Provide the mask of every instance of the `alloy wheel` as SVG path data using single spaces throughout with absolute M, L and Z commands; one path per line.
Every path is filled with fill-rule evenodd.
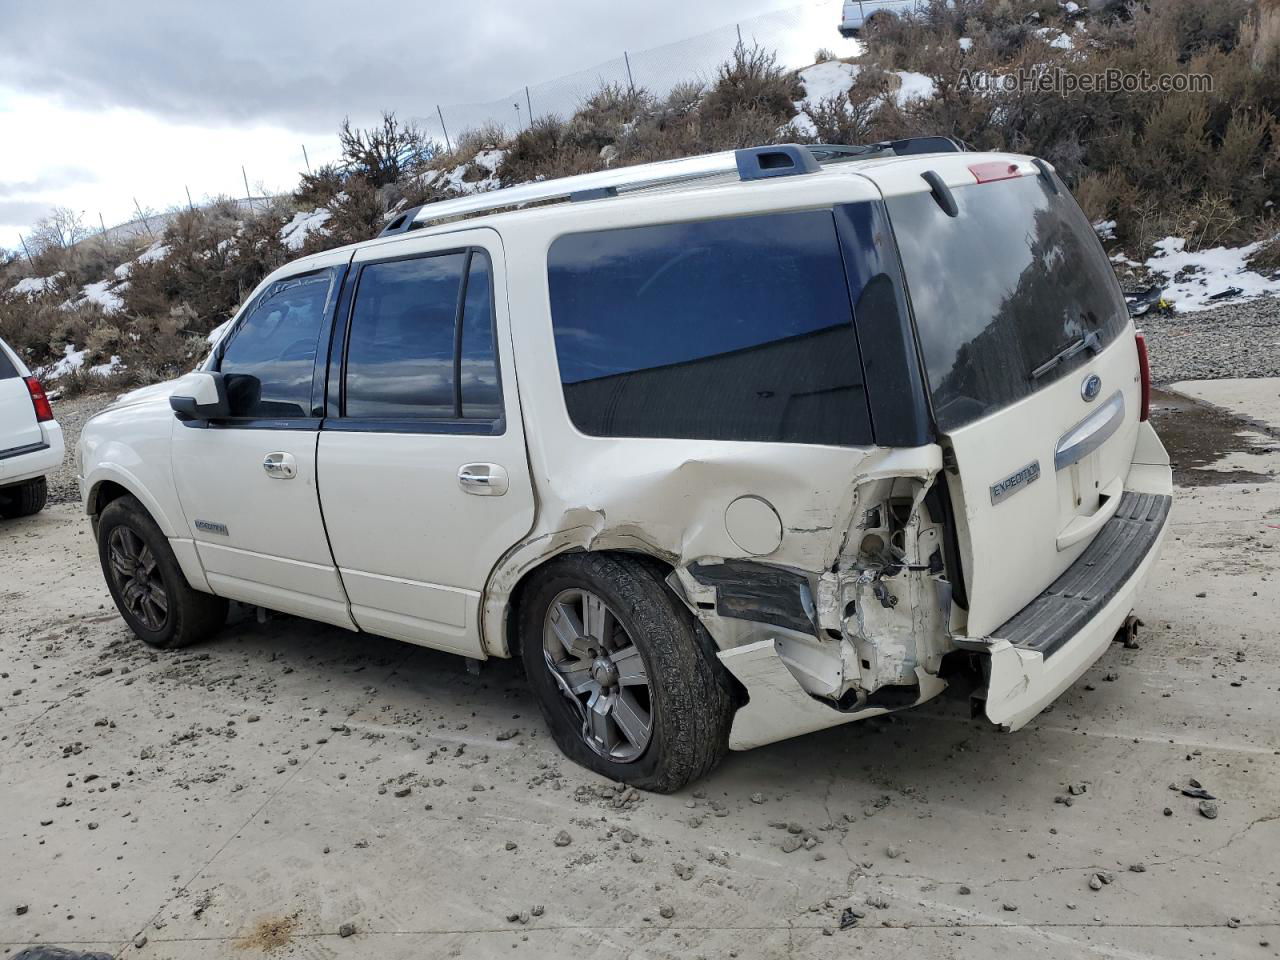
M 113 527 L 108 536 L 108 557 L 111 574 L 123 603 L 127 610 L 150 631 L 160 631 L 168 619 L 169 599 L 154 553 L 135 531 L 124 525 Z
M 609 606 L 598 595 L 577 587 L 559 592 L 548 607 L 543 630 L 543 652 L 545 661 L 563 695 L 568 699 L 581 723 L 581 737 L 590 749 L 613 762 L 626 763 L 640 759 L 652 736 L 654 703 L 647 668 L 642 654 Z

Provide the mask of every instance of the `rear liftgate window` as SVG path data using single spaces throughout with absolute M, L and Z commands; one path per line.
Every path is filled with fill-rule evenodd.
M 1110 263 L 1084 215 L 1064 189 L 1055 195 L 1040 177 L 1026 176 L 994 183 L 969 185 L 952 191 L 960 211 L 958 217 L 947 216 L 928 192 L 891 198 L 887 204 L 902 259 L 939 427 L 947 432 L 1011 404 L 1088 363 L 1091 353 L 1083 348 L 1056 365 L 1048 362 L 1088 336 L 1100 348 L 1111 342 L 1127 323 L 1126 308 Z
M 566 235 L 552 245 L 549 255 L 549 280 L 556 347 L 567 408 L 573 423 L 587 435 L 862 445 L 872 443 L 867 398 L 832 211 L 804 212 L 649 226 Z

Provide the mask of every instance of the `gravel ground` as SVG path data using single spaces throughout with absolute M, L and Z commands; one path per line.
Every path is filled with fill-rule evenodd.
M 81 429 L 87 420 L 111 403 L 119 395 L 117 391 L 79 395 L 73 398 L 52 400 L 54 414 L 63 431 L 66 451 L 62 465 L 58 470 L 47 476 L 49 503 L 64 503 L 78 501 L 80 496 L 78 487 L 75 460 L 75 451 Z
M 447 654 L 281 616 L 260 623 L 241 612 L 213 641 L 183 651 L 150 651 L 127 632 L 104 587 L 88 526 L 71 503 L 0 527 L 0 879 L 0 958 L 36 943 L 100 950 L 124 960 L 419 960 L 423 958 L 734 958 L 872 959 L 1276 958 L 1280 941 L 1280 647 L 1274 642 L 1280 557 L 1280 483 L 1253 481 L 1181 489 L 1165 554 L 1136 610 L 1145 624 L 1136 650 L 1114 644 L 1051 710 L 1014 735 L 972 719 L 964 696 L 734 755 L 706 779 L 671 797 L 637 793 L 594 776 L 564 759 L 551 742 L 516 661 L 487 662 L 476 677 Z
M 1280 375 L 1280 298 L 1263 297 L 1255 300 L 1230 304 L 1206 311 L 1139 318 L 1138 325 L 1147 333 L 1154 382 L 1173 383 L 1186 380 L 1269 377 Z

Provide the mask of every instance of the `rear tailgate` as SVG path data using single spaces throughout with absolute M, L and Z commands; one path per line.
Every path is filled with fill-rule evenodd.
M 998 165 L 961 156 L 937 164 L 959 212 L 950 217 L 924 184 L 915 192 L 887 198 L 916 320 L 938 428 L 953 460 L 946 479 L 954 502 L 966 583 L 969 637 L 986 636 L 1026 606 L 1078 558 L 1119 507 L 1137 438 L 1141 388 L 1136 346 L 1123 298 L 1109 262 L 1088 222 L 1062 185 L 1039 174 L 1033 164 L 1003 161 L 998 180 L 986 179 Z
M 19 369 L 4 346 L 0 346 L 0 458 L 9 452 L 42 443 L 44 438 L 36 417 L 31 395 Z

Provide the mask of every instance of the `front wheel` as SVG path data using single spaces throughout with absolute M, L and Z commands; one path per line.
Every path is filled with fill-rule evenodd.
M 137 636 L 150 646 L 165 649 L 185 647 L 211 635 L 225 623 L 228 607 L 226 600 L 190 588 L 165 535 L 140 503 L 130 495 L 111 501 L 101 513 L 98 524 L 98 541 L 100 561 L 109 590 L 122 617 Z
M 730 690 L 721 665 L 702 647 L 694 618 L 667 589 L 658 574 L 639 558 L 602 554 L 575 554 L 552 561 L 528 588 L 520 605 L 520 638 L 525 671 L 558 747 L 576 762 L 607 777 L 658 792 L 671 792 L 708 773 L 724 755 L 733 708 Z

